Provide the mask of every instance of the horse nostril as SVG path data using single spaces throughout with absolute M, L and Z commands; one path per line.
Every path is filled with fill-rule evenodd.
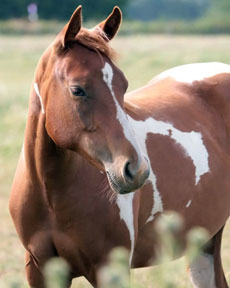
M 124 168 L 124 175 L 125 179 L 129 181 L 130 182 L 134 180 L 134 176 L 131 171 L 130 162 L 127 162 Z

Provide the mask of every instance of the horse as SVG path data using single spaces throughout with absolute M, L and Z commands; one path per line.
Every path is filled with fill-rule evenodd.
M 209 245 L 204 247 L 201 254 L 189 267 L 189 275 L 194 287 L 205 288 L 228 287 L 222 267 L 220 250 L 223 228 L 229 216 L 230 198 L 229 156 L 230 144 L 230 67 L 222 63 L 206 63 L 190 64 L 170 69 L 156 76 L 145 86 L 126 94 L 128 82 L 121 70 L 114 64 L 115 54 L 109 43 L 118 32 L 122 18 L 121 10 L 116 6 L 110 15 L 91 30 L 82 27 L 81 5 L 75 11 L 67 24 L 43 54 L 37 66 L 31 90 L 28 115 L 23 146 L 12 187 L 9 207 L 17 233 L 26 251 L 25 264 L 26 275 L 30 286 L 37 288 L 44 288 L 43 266 L 52 257 L 63 257 L 70 266 L 69 285 L 74 277 L 84 276 L 94 287 L 98 287 L 97 272 L 107 261 L 108 255 L 114 247 L 123 246 L 129 250 L 129 268 L 147 267 L 156 258 L 158 247 L 155 225 L 157 217 L 169 210 L 179 213 L 184 218 L 183 238 L 192 227 L 199 226 L 204 227 L 209 233 Z

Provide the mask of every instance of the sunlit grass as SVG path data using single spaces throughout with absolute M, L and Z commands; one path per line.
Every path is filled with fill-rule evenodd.
M 54 35 L 39 36 L 0 36 L 0 161 L 0 275 L 0 287 L 8 287 L 13 279 L 22 283 L 22 287 L 28 287 L 24 275 L 24 251 L 17 237 L 8 212 L 8 197 L 18 157 L 23 141 L 23 136 L 27 113 L 29 92 L 36 64 L 42 52 L 54 38 Z M 218 36 L 214 37 L 208 36 L 191 37 L 185 36 L 143 36 L 118 37 L 111 44 L 120 54 L 118 64 L 125 73 L 129 81 L 129 90 L 136 88 L 146 83 L 156 74 L 168 68 L 185 63 L 215 61 L 230 63 L 230 36 Z M 173 277 L 178 288 L 192 287 L 186 275 L 186 264 L 184 258 L 159 267 L 138 269 L 131 272 L 132 281 L 138 288 L 155 287 L 154 283 L 159 278 L 162 268 L 169 272 L 169 277 Z M 230 231 L 230 222 L 225 228 L 222 253 L 224 265 L 227 277 L 230 283 Z M 72 287 L 79 288 L 91 287 L 85 279 L 81 278 L 73 281 Z

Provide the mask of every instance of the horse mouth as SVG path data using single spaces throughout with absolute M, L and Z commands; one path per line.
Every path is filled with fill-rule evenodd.
M 118 185 L 119 181 L 115 181 L 108 171 L 106 171 L 107 177 L 109 181 L 109 183 L 111 187 L 116 193 L 121 194 L 126 194 L 131 193 L 136 191 L 138 189 L 126 189 L 128 188 L 124 189 L 121 184 L 120 186 L 119 183 Z

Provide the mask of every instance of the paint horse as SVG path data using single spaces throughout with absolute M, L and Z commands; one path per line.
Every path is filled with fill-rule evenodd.
M 25 270 L 30 286 L 38 288 L 45 286 L 42 273 L 43 264 L 52 256 L 62 256 L 69 264 L 71 271 L 69 279 L 84 275 L 94 287 L 98 287 L 96 273 L 106 261 L 108 254 L 113 247 L 124 246 L 130 250 L 130 268 L 146 267 L 156 256 L 158 247 L 155 229 L 155 221 L 158 215 L 168 210 L 177 211 L 184 219 L 183 238 L 190 228 L 198 225 L 207 229 L 210 234 L 209 244 L 189 269 L 189 274 L 194 287 L 204 288 L 227 287 L 221 261 L 220 250 L 223 227 L 229 216 L 230 198 L 229 156 L 230 150 L 230 66 L 221 63 L 194 64 L 178 67 L 162 73 L 144 87 L 125 95 L 128 84 L 123 74 L 113 63 L 113 52 L 108 43 L 114 37 L 119 28 L 121 20 L 121 11 L 116 7 L 106 20 L 90 30 L 81 27 L 81 7 L 78 7 L 67 24 L 41 58 L 37 67 L 30 97 L 29 110 L 24 143 L 12 188 L 10 203 L 10 210 L 18 235 L 26 250 Z

